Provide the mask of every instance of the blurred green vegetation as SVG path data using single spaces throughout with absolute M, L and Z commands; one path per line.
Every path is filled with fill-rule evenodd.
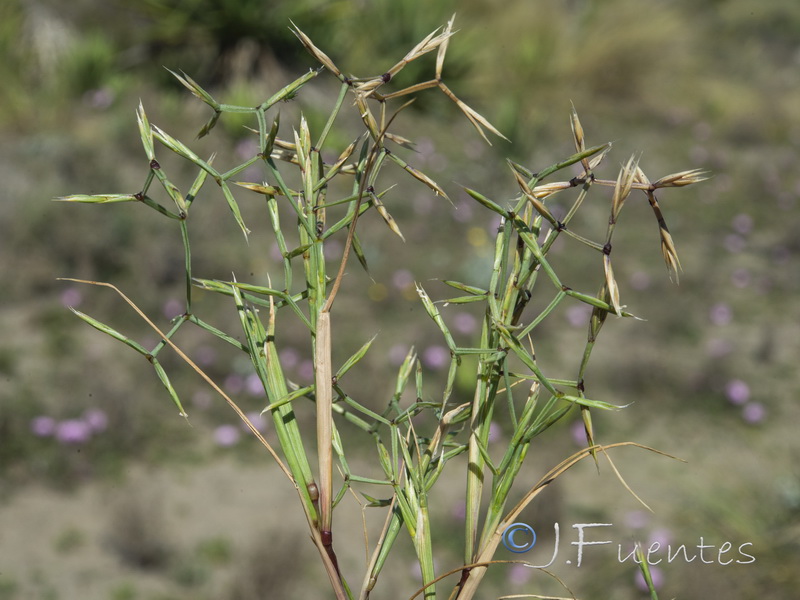
M 693 458 L 669 502 L 698 507 L 692 518 L 669 521 L 686 536 L 719 519 L 719 532 L 757 541 L 758 567 L 692 576 L 687 566 L 667 579 L 665 596 L 709 597 L 737 582 L 731 594 L 741 598 L 794 597 L 800 548 L 790 535 L 800 509 L 800 451 L 794 431 L 800 331 L 799 157 L 800 153 L 800 5 L 796 1 L 578 0 L 422 2 L 211 0 L 7 1 L 0 5 L 0 179 L 3 183 L 0 223 L 4 291 L 0 298 L 0 495 L 13 494 L 12 486 L 39 480 L 69 488 L 96 477 L 122 476 L 127 462 L 200 461 L 215 453 L 212 428 L 235 421 L 227 409 L 209 401 L 196 378 L 176 360 L 164 361 L 192 416 L 195 429 L 187 429 L 146 365 L 73 317 L 62 305 L 71 303 L 152 344 L 152 335 L 109 293 L 55 282 L 60 275 L 114 282 L 166 324 L 169 298 L 180 298 L 182 267 L 177 235 L 137 206 L 87 207 L 52 204 L 50 198 L 66 194 L 135 191 L 146 171 L 133 113 L 141 97 L 151 120 L 190 141 L 209 113 L 161 67 L 184 71 L 227 103 L 255 103 L 314 64 L 288 28 L 290 18 L 346 72 L 380 75 L 457 9 L 456 29 L 443 75 L 446 83 L 514 141 L 486 147 L 444 100 L 427 93 L 403 116 L 417 132 L 418 159 L 453 193 L 458 210 L 430 199 L 423 188 L 408 188 L 406 201 L 390 207 L 410 243 L 404 245 L 363 234 L 374 283 L 354 269 L 348 285 L 371 293 L 351 300 L 339 319 L 359 318 L 349 343 L 355 348 L 380 330 L 364 379 L 378 390 L 390 389 L 387 359 L 394 347 L 415 344 L 421 352 L 441 343 L 406 282 L 444 276 L 477 284 L 485 274 L 490 217 L 458 192 L 456 181 L 501 200 L 513 192 L 514 184 L 501 159 L 508 157 L 535 170 L 571 153 L 568 113 L 572 101 L 580 113 L 589 145 L 613 140 L 615 165 L 637 151 L 650 178 L 698 166 L 713 172 L 713 180 L 689 190 L 663 195 L 664 209 L 684 267 L 679 288 L 669 284 L 661 262 L 655 226 L 644 205 L 627 207 L 615 246 L 624 303 L 647 323 L 612 323 L 588 381 L 598 398 L 635 404 L 625 412 L 597 419 L 601 442 L 625 437 Z M 197 247 L 196 268 L 208 276 L 227 277 L 232 267 L 256 281 L 272 270 L 269 239 L 244 246 L 221 200 L 203 207 L 209 239 Z M 96 407 L 108 414 L 108 427 L 78 453 L 30 432 L 33 418 L 74 419 Z M 586 333 L 559 312 L 536 347 L 545 365 L 578 364 L 574 352 Z M 246 378 L 246 365 L 233 353 L 188 336 L 180 341 L 199 356 L 208 355 L 210 375 L 235 387 Z M 234 155 L 247 138 L 242 122 L 226 121 L 210 137 L 193 143 L 200 154 Z M 328 80 L 284 108 L 307 112 L 313 129 L 332 102 Z M 610 572 L 603 578 L 581 577 L 579 596 L 598 597 L 600 584 L 632 599 L 628 576 Z M 553 259 L 563 281 L 581 280 L 593 258 L 565 249 Z M 581 227 L 605 227 L 606 207 L 587 207 Z M 229 306 L 206 299 L 219 323 L 236 323 Z M 420 256 L 418 247 L 433 240 L 459 251 Z M 408 76 L 432 78 L 433 64 L 422 60 L 409 66 Z M 296 376 L 301 379 L 305 348 L 292 348 L 290 327 L 282 333 L 297 357 Z M 20 578 L 2 583 L 1 596 L 12 598 Z M 255 223 L 264 217 L 255 206 L 245 206 Z M 262 400 L 253 395 L 248 408 L 260 411 Z M 347 132 L 335 132 L 344 147 Z M 636 478 L 647 488 L 647 472 Z

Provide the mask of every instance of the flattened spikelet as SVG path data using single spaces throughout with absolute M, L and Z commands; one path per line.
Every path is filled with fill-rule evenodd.
M 674 187 L 681 187 L 694 184 L 708 179 L 707 172 L 700 169 L 693 169 L 672 174 L 661 178 L 653 184 L 653 188 Z
M 335 75 L 337 76 L 341 76 L 341 72 L 327 55 L 317 47 L 313 43 L 309 37 L 297 27 L 297 25 L 292 22 L 293 29 L 290 28 L 313 57 Z

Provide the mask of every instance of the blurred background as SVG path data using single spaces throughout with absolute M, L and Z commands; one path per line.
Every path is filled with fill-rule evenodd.
M 536 171 L 571 154 L 570 103 L 579 111 L 589 145 L 615 142 L 602 174 L 610 180 L 633 152 L 650 180 L 692 167 L 710 171 L 710 181 L 659 197 L 684 267 L 678 287 L 670 282 L 661 258 L 656 224 L 643 197 L 630 197 L 613 247 L 623 304 L 646 321 L 608 321 L 586 383 L 591 397 L 631 406 L 620 412 L 594 416 L 599 442 L 636 441 L 682 458 L 686 464 L 637 450 L 618 450 L 614 463 L 653 512 L 646 511 L 621 485 L 606 462 L 581 464 L 555 484 L 525 518 L 542 533 L 561 523 L 563 556 L 574 551 L 572 523 L 614 523 L 595 538 L 615 543 L 587 551 L 582 566 L 559 564 L 553 569 L 579 598 L 641 598 L 635 565 L 618 560 L 632 542 L 715 547 L 693 561 L 664 559 L 654 570 L 662 598 L 795 598 L 800 581 L 800 444 L 797 440 L 800 339 L 800 171 L 800 7 L 795 0 L 664 0 L 353 1 L 173 0 L 4 0 L 0 5 L 0 274 L 0 598 L 153 600 L 327 597 L 327 586 L 291 488 L 260 447 L 198 377 L 173 357 L 163 361 L 191 417 L 187 427 L 145 361 L 75 318 L 65 307 L 77 307 L 152 347 L 157 340 L 111 291 L 56 281 L 61 276 L 110 281 L 127 293 L 162 326 L 183 310 L 181 239 L 172 223 L 139 205 L 91 206 L 53 203 L 51 198 L 76 193 L 129 193 L 140 189 L 148 168 L 134 119 L 140 98 L 150 119 L 206 157 L 213 151 L 233 166 L 255 152 L 247 121 L 224 117 L 209 137 L 193 139 L 210 113 L 162 67 L 184 71 L 223 102 L 254 106 L 316 64 L 289 30 L 290 18 L 347 73 L 382 74 L 424 36 L 459 12 L 443 75 L 449 87 L 508 136 L 489 147 L 441 94 L 426 92 L 398 121 L 417 146 L 408 161 L 436 179 L 454 200 L 454 207 L 406 177 L 388 205 L 408 241 L 404 245 L 369 215 L 363 233 L 371 279 L 353 261 L 333 325 L 341 361 L 376 333 L 380 334 L 350 386 L 369 405 L 382 406 L 390 395 L 397 366 L 412 344 L 423 358 L 431 398 L 440 393 L 447 348 L 413 292 L 416 280 L 436 299 L 446 295 L 436 276 L 482 285 L 497 220 L 459 190 L 463 183 L 499 201 L 517 194 L 505 157 Z M 236 276 L 262 285 L 281 272 L 266 214 L 245 192 L 238 196 L 253 234 L 247 247 L 221 197 L 195 207 L 194 272 L 209 278 Z M 177 340 L 247 410 L 257 414 L 266 404 L 244 358 L 194 330 Z M 549 371 L 574 374 L 589 315 L 581 306 L 563 305 L 541 330 L 536 354 Z M 463 483 L 459 472 L 435 504 L 437 567 L 443 571 L 458 565 L 463 533 Z M 516 594 L 569 595 L 555 580 L 538 571 L 501 565 L 491 570 L 482 597 Z M 580 447 L 572 422 L 538 438 L 521 481 L 533 485 L 541 474 Z M 589 293 L 598 288 L 603 272 L 597 257 L 564 243 L 552 259 L 563 281 Z M 323 74 L 283 109 L 287 118 L 302 110 L 318 132 L 335 98 L 337 83 Z M 408 598 L 419 581 L 407 540 L 372 597 Z M 312 380 L 308 344 L 289 327 L 282 335 L 282 364 L 298 383 Z M 597 189 L 576 224 L 595 234 L 605 230 L 608 195 Z M 450 306 L 444 316 L 463 341 L 477 336 L 480 312 Z M 207 320 L 237 332 L 236 313 L 221 299 L 198 298 Z M 364 548 L 338 548 L 351 582 L 359 582 L 364 568 Z M 361 529 L 361 509 L 353 502 L 341 511 L 342 538 Z M 403 71 L 409 82 L 432 77 L 433 61 L 420 60 Z M 354 464 L 372 465 L 372 444 L 353 441 Z M 186 189 L 195 175 L 175 162 L 176 184 Z M 331 147 L 344 148 L 354 137 L 344 128 L 334 131 Z M 744 543 L 756 562 L 737 564 Z M 458 395 L 470 398 L 469 379 L 459 382 Z M 500 549 L 497 559 L 518 558 Z M 716 555 L 726 541 L 731 553 Z

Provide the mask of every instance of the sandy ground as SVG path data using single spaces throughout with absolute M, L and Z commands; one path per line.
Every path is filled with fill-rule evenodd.
M 72 599 L 221 597 L 221 588 L 231 576 L 231 564 L 206 567 L 208 579 L 192 596 L 180 591 L 181 587 L 158 570 L 137 568 L 121 557 L 121 536 L 135 537 L 140 545 L 165 543 L 169 557 L 164 568 L 174 570 L 173 579 L 182 580 L 180 558 L 191 563 L 194 550 L 205 541 L 217 539 L 230 541 L 235 556 L 266 534 L 268 520 L 274 537 L 282 531 L 303 531 L 303 517 L 294 505 L 288 506 L 279 519 L 270 517 L 291 501 L 292 489 L 287 480 L 272 476 L 272 467 L 245 466 L 223 459 L 207 466 L 155 471 L 135 468 L 125 482 L 116 486 L 99 482 L 82 486 L 74 493 L 66 494 L 35 486 L 16 491 L 0 509 L 0 598 L 41 599 Z M 12 581 L 17 592 L 11 594 Z
M 171 465 L 159 468 L 132 467 L 123 482 L 95 481 L 84 484 L 69 494 L 34 485 L 10 492 L 0 507 L 0 600 L 255 600 L 265 598 L 329 598 L 329 589 L 291 485 L 267 459 L 246 463 L 222 456 L 201 465 Z M 659 422 L 638 423 L 630 414 L 631 438 L 646 440 L 689 461 L 688 465 L 633 448 L 614 452 L 615 462 L 633 488 L 653 507 L 655 515 L 643 510 L 603 462 L 600 477 L 591 461 L 585 461 L 557 483 L 558 495 L 543 498 L 536 510 L 544 510 L 544 521 L 560 520 L 564 536 L 562 558 L 574 553 L 572 523 L 599 520 L 616 524 L 612 535 L 624 541 L 634 534 L 645 539 L 666 528 L 673 542 L 695 543 L 701 534 L 710 543 L 754 541 L 755 564 L 726 566 L 699 563 L 663 565 L 672 595 L 684 589 L 703 590 L 708 598 L 724 591 L 741 598 L 759 597 L 762 575 L 773 571 L 784 558 L 769 549 L 770 532 L 762 530 L 772 510 L 758 498 L 773 496 L 775 476 L 762 469 L 768 443 L 757 431 L 744 431 L 712 444 L 700 434 L 704 428 L 689 414 L 672 421 L 677 430 L 665 430 Z M 348 496 L 336 513 L 335 534 L 352 545 L 336 547 L 342 567 L 353 588 L 360 588 L 365 562 L 361 508 Z M 457 563 L 463 525 L 451 515 L 464 491 L 459 477 L 452 485 L 442 480 L 432 501 L 434 523 L 445 524 L 435 543 L 445 550 L 437 560 L 440 572 Z M 414 590 L 416 581 L 407 535 L 400 534 L 399 553 L 383 574 L 373 597 L 391 599 Z M 610 598 L 638 598 L 632 583 L 634 565 L 605 569 Z M 533 484 L 544 471 L 576 448 L 568 446 L 534 455 L 518 481 Z M 546 588 L 548 579 L 527 572 L 518 582 L 504 573 L 501 588 L 508 592 L 564 594 L 564 590 Z M 564 563 L 555 569 L 564 579 L 576 582 L 580 598 L 581 578 L 593 572 Z M 383 519 L 383 509 L 371 509 L 368 535 L 372 548 Z M 523 514 L 523 521 L 536 523 L 543 513 Z M 630 519 L 644 514 L 646 525 L 636 525 Z M 517 558 L 501 551 L 496 558 Z M 136 565 L 150 557 L 154 565 Z M 730 499 L 737 501 L 737 511 L 731 510 Z M 772 447 L 773 454 L 782 454 L 784 449 Z M 600 566 L 614 566 L 615 557 Z M 602 550 L 590 549 L 595 558 Z

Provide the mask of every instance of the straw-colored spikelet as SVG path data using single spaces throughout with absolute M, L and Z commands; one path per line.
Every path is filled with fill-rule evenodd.
M 613 273 L 613 269 L 611 264 L 610 255 L 604 254 L 603 259 L 605 282 L 610 302 L 617 316 L 622 316 L 622 307 L 620 304 L 619 289 Z
M 700 169 L 691 169 L 662 177 L 652 184 L 653 189 L 668 187 L 681 187 L 694 184 L 708 179 L 707 172 Z
M 441 80 L 438 85 L 445 95 L 452 100 L 470 121 L 479 133 L 490 146 L 491 143 L 483 130 L 483 126 L 497 136 L 509 141 L 508 138 L 501 133 L 484 117 L 458 98 L 455 95 Z
M 582 152 L 585 148 L 585 140 L 584 131 L 575 108 L 573 104 L 570 117 L 570 122 L 576 149 L 577 152 Z
M 293 23 L 292 22 L 293 29 L 291 29 L 312 56 L 336 76 L 342 76 L 341 72 L 327 55 L 317 47 L 313 43 L 310 38 Z
M 638 162 L 635 156 L 631 156 L 628 161 L 619 172 L 612 198 L 612 219 L 615 223 L 623 206 L 625 201 L 629 195 L 638 170 Z
M 676 251 L 672 237 L 668 230 L 665 228 L 660 228 L 661 246 L 662 254 L 670 274 L 670 278 L 672 281 L 674 275 L 674 280 L 677 284 L 679 281 L 679 272 L 682 268 Z

